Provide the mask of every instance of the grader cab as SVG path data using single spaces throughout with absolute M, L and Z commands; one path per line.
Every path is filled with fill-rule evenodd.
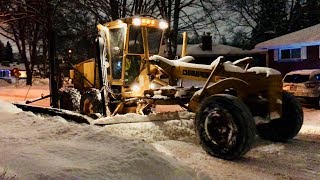
M 84 62 L 75 66 L 75 71 L 81 72 L 82 80 L 77 89 L 62 90 L 62 96 L 60 104 L 66 109 L 77 110 L 84 114 L 91 116 L 98 116 L 102 114 L 108 116 L 127 113 L 149 114 L 154 112 L 154 106 L 160 104 L 176 104 L 196 113 L 195 126 L 202 147 L 211 155 L 225 159 L 232 159 L 240 157 L 249 150 L 254 141 L 256 133 L 262 138 L 274 141 L 287 141 L 296 136 L 302 126 L 303 118 L 302 109 L 293 96 L 282 90 L 281 74 L 272 68 L 254 67 L 249 66 L 253 58 L 246 58 L 231 62 L 220 56 L 209 65 L 192 63 L 193 57 L 189 56 L 184 56 L 179 59 L 171 60 L 159 55 L 163 42 L 164 31 L 168 26 L 167 22 L 145 17 L 133 17 L 118 20 L 98 25 L 99 35 L 97 42 L 97 59 Z M 187 79 L 193 81 L 203 81 L 203 87 L 184 87 L 183 82 Z M 77 82 L 77 73 L 75 73 L 75 85 Z

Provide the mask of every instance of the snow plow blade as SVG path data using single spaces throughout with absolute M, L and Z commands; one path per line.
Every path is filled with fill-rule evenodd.
M 37 114 L 44 114 L 52 116 L 59 116 L 69 121 L 74 121 L 72 122 L 81 123 L 90 124 L 91 120 L 92 121 L 90 117 L 87 117 L 80 114 L 76 113 L 72 111 L 65 110 L 54 108 L 47 107 L 33 106 L 31 105 L 12 103 L 16 106 L 24 111 L 30 111 Z

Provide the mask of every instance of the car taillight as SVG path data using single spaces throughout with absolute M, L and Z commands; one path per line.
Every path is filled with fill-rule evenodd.
M 305 86 L 308 88 L 313 88 L 317 85 L 318 85 L 319 82 L 307 82 L 309 83 L 305 83 Z

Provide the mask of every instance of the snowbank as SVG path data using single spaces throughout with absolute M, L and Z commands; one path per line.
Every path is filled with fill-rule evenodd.
M 13 114 L 18 113 L 23 111 L 12 104 L 4 101 L 3 102 L 0 98 L 0 113 L 1 113 Z
M 182 140 L 192 142 L 196 141 L 196 136 L 195 135 L 193 118 L 194 120 L 194 114 L 189 112 L 172 112 L 168 113 L 160 113 L 156 115 L 150 115 L 146 116 L 134 114 L 118 115 L 114 117 L 103 118 L 95 121 L 95 124 L 113 124 L 115 125 L 109 125 L 104 127 L 105 130 L 113 134 L 120 135 L 126 137 L 133 137 L 137 138 L 142 139 L 147 142 L 151 142 L 167 140 Z M 115 124 L 120 122 L 134 122 L 136 123 Z
M 29 112 L 23 112 L 6 102 L 0 101 L 0 152 L 1 156 L 0 161 L 0 171 L 8 167 L 8 177 L 15 175 L 19 179 L 197 179 L 197 175 L 188 167 L 170 158 L 155 150 L 155 148 L 141 140 L 110 135 L 110 132 L 103 128 L 96 126 L 83 125 L 68 123 L 63 119 L 59 117 L 44 117 L 35 115 Z

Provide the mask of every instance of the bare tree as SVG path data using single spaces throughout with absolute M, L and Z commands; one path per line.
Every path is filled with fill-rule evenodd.
M 15 42 L 23 62 L 24 62 L 27 74 L 27 85 L 32 85 L 32 66 L 31 68 L 32 61 L 36 54 L 39 37 L 38 32 L 32 32 L 35 31 L 39 31 L 39 23 L 33 23 L 34 15 L 31 11 L 33 10 L 27 7 L 27 5 L 30 2 L 13 1 L 2 1 L 0 5 L 1 11 L 4 12 L 2 16 L 0 16 L 1 28 L 0 34 L 9 39 Z M 27 56 L 28 51 L 29 52 L 30 60 Z
M 259 42 L 278 36 L 303 28 L 306 23 L 302 23 L 304 14 L 303 9 L 303 5 L 301 0 L 226 0 L 224 6 L 222 13 L 226 19 L 233 31 L 233 33 L 237 33 L 241 32 L 246 38 L 250 38 L 252 46 Z M 238 30 L 234 30 L 235 27 Z

